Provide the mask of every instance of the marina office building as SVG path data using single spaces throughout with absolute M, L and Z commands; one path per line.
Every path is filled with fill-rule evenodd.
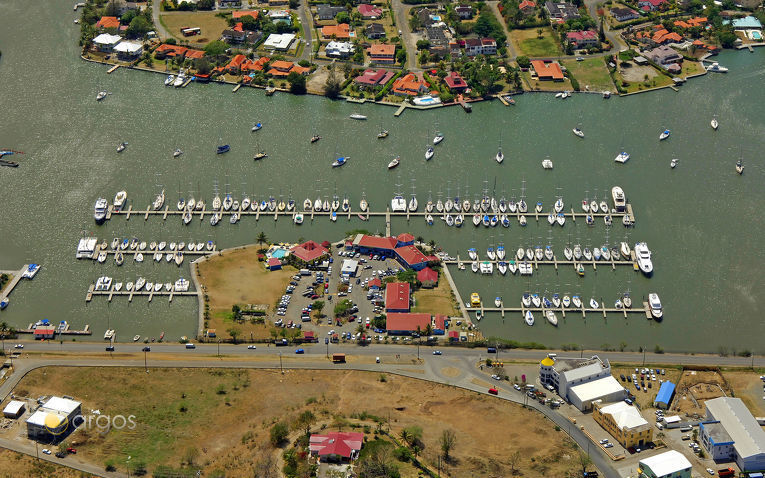
M 585 411 L 591 409 L 594 402 L 599 400 L 603 402 L 614 402 L 622 400 L 626 397 L 626 391 L 611 374 L 610 364 L 607 360 L 603 361 L 596 355 L 589 358 L 562 358 L 551 354 L 540 362 L 540 382 L 544 385 L 549 385 L 556 389 L 558 394 L 580 410 Z
M 701 441 L 711 457 L 719 461 L 735 461 L 738 467 L 743 471 L 756 471 L 765 470 L 765 433 L 740 398 L 720 397 L 705 402 L 707 414 L 706 421 L 702 422 L 699 428 Z
M 49 441 L 55 441 L 65 437 L 76 428 L 75 418 L 81 415 L 81 403 L 67 398 L 53 396 L 35 411 L 26 421 L 27 427 L 28 438 Z
M 691 478 L 692 465 L 683 454 L 675 450 L 671 450 L 651 457 L 640 460 L 638 466 L 638 478 Z
M 629 405 L 623 401 L 620 401 L 612 404 L 604 405 L 598 401 L 593 404 L 593 417 L 596 422 L 614 437 L 615 440 L 625 448 L 636 447 L 642 447 L 647 443 L 652 441 L 652 428 L 649 422 L 645 420 L 638 410 L 633 406 Z

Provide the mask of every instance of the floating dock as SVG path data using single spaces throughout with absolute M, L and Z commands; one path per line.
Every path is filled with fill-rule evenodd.
M 539 317 L 535 317 L 535 321 L 547 321 L 543 313 L 548 310 L 558 313 L 565 319 L 567 314 L 581 314 L 582 318 L 586 318 L 587 314 L 591 314 L 602 315 L 605 319 L 609 313 L 623 315 L 626 319 L 630 313 L 635 313 L 644 314 L 647 319 L 653 318 L 647 302 L 643 302 L 643 308 L 599 308 L 595 309 L 586 307 L 579 308 L 549 307 L 551 308 L 541 307 L 483 307 L 482 305 L 478 307 L 465 307 L 466 312 L 481 312 L 481 316 L 486 312 L 501 312 L 504 318 L 504 313 L 518 313 L 522 320 L 525 316 L 526 311 L 543 314 Z
M 110 68 L 107 72 L 107 74 L 110 74 L 117 70 L 121 65 L 117 64 Z
M 141 254 L 145 255 L 145 261 L 152 261 L 154 253 L 161 253 L 164 261 L 166 254 L 174 254 L 178 252 L 185 256 L 206 256 L 211 255 L 217 252 L 217 244 L 209 251 L 206 247 L 202 250 L 189 250 L 185 249 L 180 251 L 166 248 L 162 250 L 154 249 L 130 249 L 129 247 L 125 249 L 118 248 L 113 250 L 108 244 L 104 247 L 106 241 L 100 241 L 95 247 L 92 253 L 89 257 L 80 257 L 96 260 L 102 251 L 110 255 L 115 255 L 121 253 L 126 256 Z
M 639 271 L 635 257 L 633 252 L 630 259 L 625 259 L 621 258 L 616 260 L 611 259 L 607 260 L 566 260 L 559 260 L 554 255 L 553 260 L 525 260 L 527 259 L 519 260 L 513 257 L 502 260 L 483 260 L 477 259 L 477 261 L 454 259 L 440 261 L 446 265 L 472 264 L 473 262 L 484 263 L 488 262 L 492 264 L 495 270 L 498 263 L 503 262 L 508 265 L 512 260 L 516 265 L 524 263 L 533 265 L 535 270 L 542 265 L 553 265 L 557 271 L 560 266 L 572 266 L 575 272 L 578 265 L 588 266 L 592 266 L 593 270 L 597 270 L 598 266 L 610 266 L 614 271 L 617 265 L 630 266 Z M 508 276 L 516 275 L 508 272 Z M 480 272 L 475 273 L 480 275 Z
M 58 327 L 56 327 L 55 335 L 92 335 L 89 325 L 85 325 L 83 330 L 71 330 L 69 324 L 66 324 L 65 329 L 60 331 Z M 17 333 L 28 334 L 34 334 L 34 324 L 30 323 L 27 329 L 16 330 Z
M 106 296 L 110 303 L 115 296 L 126 296 L 129 302 L 132 302 L 134 296 L 140 296 L 147 297 L 150 303 L 154 297 L 168 297 L 168 302 L 172 302 L 174 297 L 178 296 L 187 297 L 191 296 L 195 297 L 198 295 L 197 291 L 166 291 L 164 288 L 159 291 L 147 291 L 143 290 L 139 291 L 134 290 L 130 291 L 123 290 L 117 291 L 111 290 L 103 291 L 105 290 L 96 291 L 93 284 L 91 284 L 88 289 L 86 296 L 86 302 L 90 302 L 94 296 Z
M 24 272 L 26 272 L 30 264 L 25 264 L 19 271 L 10 273 L 14 276 L 11 280 L 0 295 L 0 301 L 6 300 L 11 293 L 21 280 L 23 277 Z

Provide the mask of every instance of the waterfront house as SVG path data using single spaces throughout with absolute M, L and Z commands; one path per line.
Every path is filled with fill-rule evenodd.
M 361 449 L 363 444 L 363 433 L 355 432 L 330 432 L 325 434 L 311 434 L 309 441 L 309 448 L 311 455 L 318 457 L 321 462 L 349 462 L 358 458 Z
M 273 258 L 269 258 L 267 262 L 267 266 L 266 266 L 269 271 L 272 271 L 281 270 L 282 266 L 282 264 L 280 260 L 272 257 Z
M 99 20 L 95 25 L 96 30 L 115 29 L 120 29 L 120 22 L 118 18 L 113 16 L 102 16 Z
M 409 312 L 410 308 L 410 284 L 406 282 L 391 282 L 386 286 L 385 297 L 385 307 L 386 313 L 397 312 Z
M 372 39 L 379 39 L 385 37 L 386 33 L 384 28 L 382 24 L 378 23 L 371 23 L 365 26 L 365 34 L 367 38 Z
M 240 20 L 244 17 L 249 16 L 253 18 L 253 20 L 257 20 L 260 12 L 257 10 L 237 10 L 232 13 L 232 18 L 235 20 Z
M 710 45 L 705 43 L 700 40 L 694 40 L 692 44 L 694 48 L 698 49 L 697 50 L 701 49 L 706 50 L 710 53 L 715 55 L 719 53 L 719 47 L 718 47 L 714 45 Z
M 125 61 L 131 61 L 135 60 L 141 56 L 143 52 L 143 46 L 141 43 L 128 41 L 122 41 L 113 48 L 113 50 L 117 55 L 120 60 Z
M 344 12 L 346 11 L 345 7 L 341 6 L 337 6 L 326 4 L 321 4 L 317 6 L 317 17 L 318 21 L 329 21 L 334 20 L 338 13 Z
M 263 71 L 270 60 L 270 57 L 262 57 L 256 60 L 247 60 L 241 64 L 240 69 L 243 74 L 252 72 L 257 71 Z
M 275 33 L 270 35 L 265 41 L 262 46 L 267 50 L 283 52 L 290 51 L 297 35 L 290 33 L 279 34 Z
M 177 45 L 161 44 L 154 50 L 154 54 L 156 59 L 162 60 L 166 58 L 183 57 L 188 49 L 185 47 Z
M 708 19 L 705 17 L 696 17 L 683 20 L 678 20 L 674 21 L 674 25 L 681 28 L 685 28 L 704 27 L 707 23 Z
M 679 43 L 683 41 L 683 37 L 678 34 L 674 32 L 670 32 L 662 27 L 660 27 L 655 31 L 651 37 L 651 42 L 656 45 L 661 45 L 669 43 Z
M 585 30 L 583 31 L 574 31 L 566 33 L 566 40 L 572 44 L 576 49 L 581 49 L 599 45 L 599 41 L 598 34 L 593 30 Z
M 267 74 L 273 77 L 282 77 L 286 78 L 290 73 L 294 72 L 298 73 L 302 75 L 306 75 L 310 72 L 310 68 L 306 67 L 302 67 L 291 62 L 286 61 L 282 60 L 273 61 L 270 65 L 270 69 Z
M 428 85 L 421 77 L 421 73 L 416 74 L 414 73 L 410 73 L 399 78 L 394 82 L 392 90 L 395 96 L 415 96 L 428 91 Z
M 451 92 L 458 93 L 462 93 L 469 87 L 465 81 L 460 75 L 457 71 L 451 71 L 443 80 Z
M 325 55 L 328 57 L 346 59 L 352 55 L 354 51 L 354 46 L 351 42 L 346 42 L 330 41 L 325 48 Z
M 563 23 L 571 19 L 579 18 L 580 15 L 576 6 L 568 2 L 557 2 L 547 1 L 544 8 L 546 9 L 552 22 Z
M 638 19 L 640 16 L 637 11 L 629 8 L 625 8 L 617 7 L 610 10 L 611 15 L 615 20 L 619 22 L 623 22 L 628 21 L 634 19 Z
M 381 69 L 377 70 L 371 69 L 367 69 L 360 75 L 354 78 L 353 82 L 361 89 L 376 88 L 385 85 L 395 74 Z
M 421 283 L 423 288 L 430 288 L 437 287 L 438 283 L 439 273 L 429 267 L 426 267 L 417 272 L 417 280 Z
M 377 64 L 395 64 L 395 45 L 391 44 L 372 44 L 367 51 L 370 57 L 370 62 Z
M 361 4 L 357 6 L 358 11 L 361 15 L 364 20 L 372 20 L 381 18 L 382 14 L 382 10 L 374 5 L 369 4 Z
M 242 54 L 238 54 L 233 57 L 225 67 L 225 70 L 230 74 L 236 75 L 240 73 L 242 64 L 247 60 L 246 56 Z
M 429 324 L 432 329 L 432 318 L 430 314 L 426 313 L 398 313 L 395 312 L 386 314 L 386 331 L 389 335 L 400 336 L 418 334 L 424 334 Z M 389 284 L 388 289 L 391 288 Z
M 664 4 L 667 3 L 667 0 L 638 0 L 638 7 L 643 10 L 647 12 L 652 12 L 661 9 Z
M 522 0 L 519 4 L 518 8 L 524 16 L 529 16 L 535 13 L 536 9 L 536 3 L 532 0 Z
M 321 31 L 323 39 L 348 39 L 355 38 L 355 32 L 350 30 L 350 25 L 343 23 L 336 25 L 329 25 L 322 27 Z
M 643 56 L 660 66 L 671 72 L 676 73 L 681 71 L 680 63 L 682 63 L 683 57 L 675 50 L 667 46 L 660 46 L 649 51 L 643 52 Z
M 114 48 L 122 39 L 120 36 L 103 33 L 93 38 L 93 43 L 99 51 L 103 52 L 108 53 L 112 52 Z
M 456 14 L 462 19 L 469 19 L 473 17 L 473 10 L 472 6 L 468 5 L 459 5 L 454 8 Z
M 544 81 L 564 81 L 565 78 L 558 62 L 553 60 L 532 60 L 531 62 L 532 68 L 538 79 Z

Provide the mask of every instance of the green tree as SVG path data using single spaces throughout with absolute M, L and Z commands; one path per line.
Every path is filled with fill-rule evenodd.
M 275 447 L 279 446 L 287 437 L 289 432 L 288 426 L 285 422 L 281 421 L 273 425 L 270 430 L 270 443 Z
M 342 84 L 336 72 L 335 63 L 331 63 L 328 68 L 329 74 L 325 83 L 325 96 L 330 98 L 335 99 L 339 96 L 341 90 Z
M 521 68 L 529 68 L 531 64 L 530 59 L 526 56 L 517 56 L 516 61 Z
M 153 26 L 143 15 L 133 18 L 128 27 L 126 31 L 126 36 L 130 38 L 140 38 L 144 37 L 146 33 L 152 30 Z
M 578 463 L 581 468 L 581 475 L 584 475 L 586 473 L 587 469 L 592 463 L 590 456 L 583 451 L 580 451 L 578 457 Z
M 216 57 L 224 54 L 229 47 L 229 45 L 221 40 L 216 40 L 209 43 L 204 49 L 205 53 L 209 56 Z
M 351 19 L 351 18 L 347 11 L 342 11 L 344 12 L 340 12 L 336 15 L 335 20 L 339 23 L 346 23 L 346 24 L 350 23 Z
M 306 87 L 306 77 L 303 75 L 294 71 L 288 74 L 287 80 L 290 85 L 290 92 L 294 94 L 305 94 L 307 90 Z
M 264 232 L 260 232 L 257 236 L 256 240 L 257 244 L 259 244 L 262 248 L 262 245 L 268 242 L 268 239 L 265 233 Z
M 417 277 L 417 272 L 412 269 L 405 269 L 407 270 L 399 271 L 396 275 L 397 280 L 401 282 L 406 282 L 413 286 L 416 286 L 418 282 Z
M 201 10 L 212 10 L 215 6 L 215 0 L 199 0 L 197 3 L 197 8 Z
M 313 310 L 317 312 L 317 314 L 321 315 L 321 313 L 325 305 L 325 302 L 320 300 L 316 300 L 312 305 L 313 306 Z
M 241 330 L 236 327 L 232 327 L 227 330 L 228 333 L 231 337 L 234 343 L 238 342 L 237 341 L 237 339 L 241 334 Z
M 397 50 L 396 55 L 396 59 L 399 63 L 403 64 L 407 61 L 407 56 L 406 49 L 402 46 L 401 48 Z
M 445 429 L 442 433 L 440 439 L 440 446 L 445 460 L 449 461 L 451 451 L 453 450 L 456 444 L 456 434 L 453 430 L 449 429 Z
M 198 74 L 209 74 L 212 68 L 208 59 L 204 58 L 194 60 L 194 66 Z
M 417 50 L 426 50 L 430 48 L 430 41 L 426 39 L 422 39 L 417 41 L 416 46 Z
M 302 430 L 306 436 L 310 435 L 310 429 L 313 424 L 316 420 L 315 415 L 309 410 L 304 410 L 298 417 L 295 423 L 295 427 Z

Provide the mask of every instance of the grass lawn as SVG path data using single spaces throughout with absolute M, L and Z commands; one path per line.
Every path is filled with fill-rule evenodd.
M 561 62 L 569 71 L 579 83 L 580 87 L 583 91 L 588 89 L 591 91 L 614 91 L 615 89 L 607 68 L 604 62 L 603 58 L 591 58 L 583 61 L 567 60 Z
M 274 308 L 290 280 L 291 276 L 295 274 L 295 269 L 289 266 L 279 271 L 267 272 L 263 263 L 257 261 L 258 245 L 251 245 L 207 258 L 198 264 L 199 281 L 205 287 L 209 302 L 211 318 L 207 327 L 217 329 L 218 333 L 225 337 L 225 330 L 234 325 L 230 317 L 233 304 L 265 304 L 272 313 Z M 269 328 L 263 325 L 246 324 L 236 325 L 242 332 L 242 338 L 248 338 L 251 332 L 255 338 L 268 336 Z
M 537 38 L 537 29 L 518 29 L 510 32 L 510 39 L 518 55 L 527 56 L 531 58 L 559 56 L 562 55 L 558 42 L 553 38 L 550 26 L 542 28 L 543 39 Z
M 432 314 L 443 314 L 449 316 L 458 316 L 460 313 L 455 304 L 451 289 L 446 278 L 441 275 L 437 288 L 427 289 L 422 288 L 414 293 L 415 305 L 411 312 L 426 312 Z
M 571 84 L 568 78 L 565 78 L 563 82 L 549 81 L 542 81 L 531 77 L 530 71 L 528 72 L 521 72 L 522 77 L 532 90 L 539 91 L 555 91 L 572 90 Z
M 309 410 L 317 417 L 310 430 L 362 431 L 369 442 L 375 441 L 376 418 L 380 416 L 381 428 L 396 438 L 404 427 L 417 426 L 423 430 L 420 459 L 435 471 L 440 453 L 439 437 L 444 429 L 455 431 L 457 445 L 448 466 L 448 476 L 511 476 L 507 459 L 510 453 L 519 452 L 518 468 L 525 470 L 524 476 L 565 477 L 578 468 L 576 445 L 541 414 L 506 401 L 442 385 L 386 374 L 383 382 L 379 373 L 288 369 L 283 376 L 278 370 L 202 369 L 151 369 L 147 375 L 143 369 L 82 367 L 60 367 L 34 370 L 24 377 L 13 393 L 21 396 L 70 395 L 83 402 L 83 416 L 98 408 L 102 415 L 135 415 L 136 428 L 132 430 L 114 428 L 103 433 L 82 426 L 65 441 L 78 449 L 77 458 L 102 466 L 111 461 L 123 473 L 127 456 L 131 456 L 131 463 L 145 462 L 150 477 L 159 464 L 175 469 L 202 470 L 202 476 L 265 476 L 256 470 L 268 458 L 279 461 L 284 448 L 269 445 L 269 429 L 279 420 L 293 426 L 299 413 Z M 418 476 L 411 464 L 392 459 L 405 478 Z M 290 426 L 289 442 L 293 442 L 301 433 L 298 428 Z M 19 468 L 12 476 L 31 476 Z M 393 441 L 389 436 L 381 435 L 382 440 Z M 47 476 L 66 476 L 52 473 Z
M 615 73 L 615 80 L 620 83 L 622 87 L 626 89 L 628 93 L 632 93 L 653 88 L 666 86 L 674 84 L 671 78 L 661 73 L 652 66 L 638 66 L 634 65 L 626 69 L 622 67 Z M 628 84 L 626 86 L 621 82 L 625 80 Z
M 179 40 L 186 40 L 192 45 L 199 45 L 203 46 L 212 41 L 220 39 L 223 31 L 228 27 L 228 23 L 222 18 L 215 16 L 215 12 L 163 12 L 160 16 L 160 21 L 175 38 Z M 183 27 L 197 27 L 201 28 L 201 35 L 189 37 L 184 37 L 179 30 Z
M 701 73 L 705 71 L 705 69 L 701 63 L 702 62 L 696 62 L 685 60 L 682 65 L 682 70 L 681 77 L 686 77 L 691 75 L 695 75 Z

